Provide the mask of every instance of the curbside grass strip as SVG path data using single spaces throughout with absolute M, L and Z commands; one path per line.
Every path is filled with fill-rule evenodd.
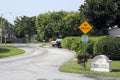
M 83 67 L 79 64 L 78 65 L 76 61 L 70 61 L 65 64 L 61 66 L 59 70 L 63 72 L 73 73 L 84 74 L 94 75 L 101 76 L 114 77 L 120 78 L 120 64 L 119 66 L 120 62 L 120 61 L 112 61 L 111 65 L 112 71 L 110 72 L 94 72 L 90 71 L 90 66 L 91 68 L 90 63 L 90 61 L 88 61 L 87 66 L 87 71 L 84 71 Z

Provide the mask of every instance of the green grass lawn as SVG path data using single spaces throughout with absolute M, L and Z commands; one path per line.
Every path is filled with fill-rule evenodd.
M 0 48 L 0 58 L 11 56 L 21 54 L 25 53 L 25 51 L 17 48 Z
M 61 66 L 59 70 L 63 72 L 76 73 L 81 74 L 85 74 L 96 75 L 103 76 L 116 77 L 120 77 L 120 61 L 112 61 L 111 65 L 112 71 L 110 72 L 94 72 L 90 71 L 90 66 L 91 68 L 90 61 L 88 61 L 87 65 L 87 69 L 85 72 L 84 69 L 79 63 L 78 65 L 76 61 L 71 61 L 69 62 L 68 62 L 65 64 Z
M 97 41 L 107 36 L 89 36 L 89 40 L 96 41 Z

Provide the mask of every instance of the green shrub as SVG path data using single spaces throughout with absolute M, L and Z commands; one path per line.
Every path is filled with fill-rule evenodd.
M 88 55 L 90 59 L 91 58 L 95 55 L 93 55 L 93 50 L 94 42 L 93 41 L 89 41 L 87 45 L 86 43 L 85 46 L 82 42 L 81 45 L 80 44 L 76 51 L 77 52 L 76 56 L 82 56 L 84 52 L 86 55 L 87 53 L 87 57 Z M 84 51 L 85 48 L 85 53 Z
M 104 37 L 106 38 L 104 38 L 99 41 L 95 43 L 94 48 L 94 53 L 95 55 L 102 54 L 108 56 L 110 59 L 115 60 L 120 60 L 120 38 Z
M 93 41 L 89 41 L 89 42 L 86 46 L 86 52 L 91 56 L 89 57 L 93 57 L 94 56 L 93 51 L 93 47 L 95 42 Z
M 62 40 L 61 45 L 62 47 L 67 49 L 71 49 L 71 45 L 73 40 L 74 40 L 74 38 L 68 37 L 66 37 L 66 38 Z
M 76 51 L 77 52 L 84 49 L 84 45 L 81 40 L 81 37 L 66 37 L 66 38 L 62 40 L 61 44 L 63 48 L 65 48 Z M 87 43 L 89 44 L 86 44 L 86 49 L 87 53 L 93 54 L 93 46 L 95 41 L 91 40 Z
M 82 65 L 84 68 L 85 71 L 86 69 L 87 62 L 89 58 L 89 56 L 82 48 L 81 50 L 77 52 L 76 57 L 77 59 L 77 63 Z
M 71 45 L 71 50 L 73 50 L 77 52 L 78 51 L 82 49 L 83 49 L 84 45 L 84 43 L 83 45 L 81 41 L 73 41 Z
M 84 50 L 84 45 L 81 40 L 81 37 L 67 37 L 63 39 L 61 43 L 62 47 L 68 49 L 76 51 L 78 55 L 78 52 L 82 52 L 80 51 Z M 101 36 L 99 37 L 89 37 L 89 41 L 85 46 L 86 53 L 88 53 L 90 58 L 94 57 L 93 50 L 94 43 L 101 39 L 105 37 L 106 36 Z
M 78 42 L 74 40 L 71 44 L 71 50 L 72 50 L 76 51 L 79 46 L 79 43 Z

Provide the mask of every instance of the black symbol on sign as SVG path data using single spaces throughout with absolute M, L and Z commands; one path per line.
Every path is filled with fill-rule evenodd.
M 84 24 L 84 26 L 87 26 L 87 24 Z

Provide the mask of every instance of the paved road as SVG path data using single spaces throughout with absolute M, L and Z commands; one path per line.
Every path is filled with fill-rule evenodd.
M 90 76 L 77 74 L 67 73 L 59 72 L 58 70 L 61 65 L 70 60 L 74 58 L 74 52 L 66 50 L 66 49 L 48 48 L 39 48 L 39 45 L 33 44 L 23 44 L 21 45 L 17 45 L 16 47 L 23 49 L 27 52 L 26 53 L 21 55 L 16 55 L 18 56 L 11 57 L 0 59 L 0 80 L 118 80 L 120 79 L 104 78 L 98 77 L 92 76 L 94 77 Z

